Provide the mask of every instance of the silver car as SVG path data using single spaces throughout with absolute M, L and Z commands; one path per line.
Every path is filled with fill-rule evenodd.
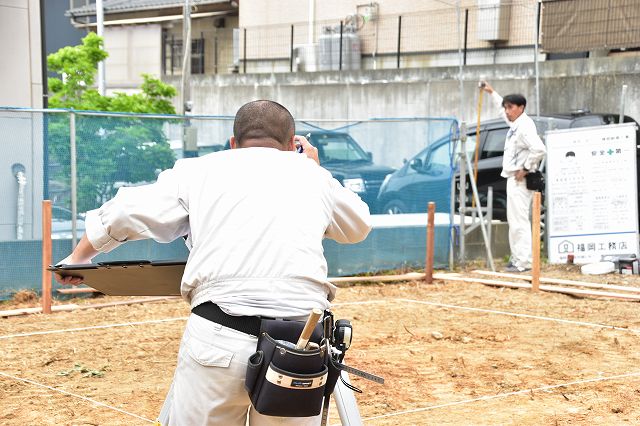
M 52 206 L 52 218 L 51 239 L 72 239 L 72 212 L 64 207 L 56 206 Z M 76 224 L 77 236 L 78 238 L 84 234 L 85 230 L 84 214 L 78 214 L 76 217 Z

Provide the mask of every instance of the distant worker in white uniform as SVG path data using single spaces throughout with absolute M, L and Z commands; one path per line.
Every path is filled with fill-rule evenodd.
M 323 254 L 322 240 L 326 237 L 342 243 L 356 243 L 365 239 L 371 229 L 369 208 L 357 195 L 344 187 L 319 165 L 317 150 L 303 137 L 295 135 L 294 119 L 286 108 L 275 102 L 262 100 L 244 104 L 236 114 L 229 150 L 177 161 L 174 167 L 161 173 L 156 183 L 144 186 L 121 188 L 114 198 L 86 215 L 86 233 L 71 254 L 61 264 L 87 264 L 100 252 L 107 252 L 128 241 L 150 238 L 165 243 L 184 236 L 190 251 L 181 284 L 181 294 L 192 308 L 180 346 L 175 375 L 158 420 L 163 426 L 234 425 L 278 425 L 320 425 L 320 416 L 283 418 L 260 415 L 252 406 L 244 384 L 248 359 L 256 350 L 259 321 L 262 317 L 304 320 L 313 308 L 328 309 L 337 289 L 327 281 L 327 264 Z M 60 283 L 79 284 L 80 278 L 55 276 Z M 303 153 L 296 152 L 296 145 L 301 145 Z
M 509 272 L 524 272 L 531 269 L 532 255 L 532 245 L 530 211 L 534 191 L 527 189 L 525 176 L 529 173 L 537 170 L 546 153 L 546 149 L 538 134 L 534 121 L 525 113 L 526 99 L 522 94 L 512 94 L 502 97 L 484 80 L 481 84 L 486 92 L 490 94 L 495 105 L 500 111 L 500 116 L 506 121 L 510 128 L 507 134 L 505 143 L 501 176 L 507 179 L 507 218 L 509 229 L 509 242 L 511 254 L 510 261 L 505 270 Z

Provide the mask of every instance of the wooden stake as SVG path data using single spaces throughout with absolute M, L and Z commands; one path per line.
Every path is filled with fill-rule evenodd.
M 435 202 L 428 202 L 428 216 L 427 233 L 426 250 L 425 273 L 425 282 L 428 284 L 432 284 L 433 280 L 434 251 L 434 241 L 435 227 L 434 223 L 435 209 Z
M 65 288 L 57 289 L 56 291 L 61 294 L 77 294 L 96 293 L 100 293 L 100 291 L 90 287 L 80 287 L 76 288 Z
M 533 198 L 532 217 L 532 269 L 531 273 L 532 277 L 532 290 L 535 292 L 539 290 L 540 284 L 540 221 L 541 199 L 541 192 L 536 191 Z
M 52 273 L 47 269 L 51 263 L 52 255 L 51 228 L 51 220 L 52 214 L 51 212 L 51 200 L 44 200 L 42 203 L 42 295 L 41 299 L 42 303 L 42 312 L 45 314 L 51 314 L 51 306 L 52 300 L 51 287 Z
M 402 281 L 406 281 L 419 280 L 424 279 L 425 275 L 426 274 L 414 272 L 398 275 L 367 276 L 336 277 L 329 277 L 328 281 L 336 285 L 344 283 L 367 282 L 383 282 Z
M 605 284 L 562 279 L 540 277 L 540 283 L 559 284 L 589 288 L 640 293 L 640 287 L 636 287 Z M 503 273 L 481 270 L 474 270 L 473 273 L 474 273 L 496 277 L 510 278 L 531 281 L 532 277 L 529 275 Z
M 613 298 L 636 301 L 640 300 L 640 294 L 626 294 L 609 292 L 585 290 L 581 289 L 556 286 L 555 285 L 549 286 L 540 286 L 540 290 L 550 292 L 575 295 L 578 296 L 587 296 Z M 477 283 L 492 286 L 531 289 L 533 285 L 526 283 L 519 283 L 504 281 L 475 278 L 456 277 L 451 274 L 435 274 L 434 278 L 438 279 L 471 283 Z

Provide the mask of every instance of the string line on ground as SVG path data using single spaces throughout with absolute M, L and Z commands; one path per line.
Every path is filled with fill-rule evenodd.
M 476 398 L 441 404 L 409 410 L 365 418 L 361 420 L 367 421 L 384 418 L 415 413 L 470 403 L 508 397 L 523 394 L 528 394 L 533 392 L 546 391 L 564 387 L 604 381 L 621 379 L 640 376 L 640 372 L 634 372 L 617 375 L 580 380 L 554 385 L 547 385 L 534 388 L 493 395 L 488 395 Z
M 387 299 L 353 302 L 346 302 L 336 303 L 332 305 L 333 307 L 374 304 L 393 302 L 408 302 L 433 306 L 447 308 L 502 315 L 563 323 L 584 326 L 609 329 L 621 331 L 625 331 L 639 334 L 640 330 L 621 327 L 605 324 L 594 323 L 534 315 L 520 313 L 516 312 L 502 311 L 440 303 L 421 300 L 396 298 L 397 299 Z M 115 327 L 122 327 L 149 324 L 185 320 L 189 317 L 177 317 L 164 319 L 124 323 L 102 325 L 68 329 L 41 331 L 0 336 L 0 340 L 11 338 L 81 331 L 110 328 Z
M 23 337 L 39 335 L 55 334 L 59 333 L 83 331 L 90 330 L 110 328 L 119 327 L 123 327 L 156 323 L 160 323 L 185 320 L 189 317 L 175 317 L 177 318 L 172 318 L 125 323 L 109 324 L 76 328 L 44 331 L 32 332 L 0 336 L 0 340 L 19 337 Z
M 626 331 L 638 334 L 640 330 L 616 326 L 604 324 L 594 323 L 557 318 L 534 315 L 505 311 L 492 310 L 488 309 L 454 305 L 432 302 L 410 299 L 393 299 L 394 301 L 401 302 L 409 302 L 439 307 L 464 310 L 471 311 L 496 314 L 517 317 L 533 319 L 563 323 L 584 326 Z
M 154 423 L 156 421 L 126 411 L 95 400 L 84 396 L 73 393 L 60 389 L 54 388 L 50 386 L 37 382 L 27 379 L 14 376 L 0 371 L 0 376 L 12 379 L 26 383 L 40 387 L 63 394 L 69 396 L 81 399 L 102 407 L 110 409 L 121 413 L 150 423 Z

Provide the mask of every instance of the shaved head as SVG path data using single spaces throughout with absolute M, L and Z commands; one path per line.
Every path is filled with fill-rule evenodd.
M 284 146 L 291 140 L 295 132 L 295 125 L 294 120 L 290 112 L 283 106 L 278 103 L 267 100 L 256 100 L 248 103 L 242 106 L 236 114 L 233 129 L 236 144 L 241 148 L 244 142 L 250 140 L 260 140 L 267 141 L 272 140 Z

